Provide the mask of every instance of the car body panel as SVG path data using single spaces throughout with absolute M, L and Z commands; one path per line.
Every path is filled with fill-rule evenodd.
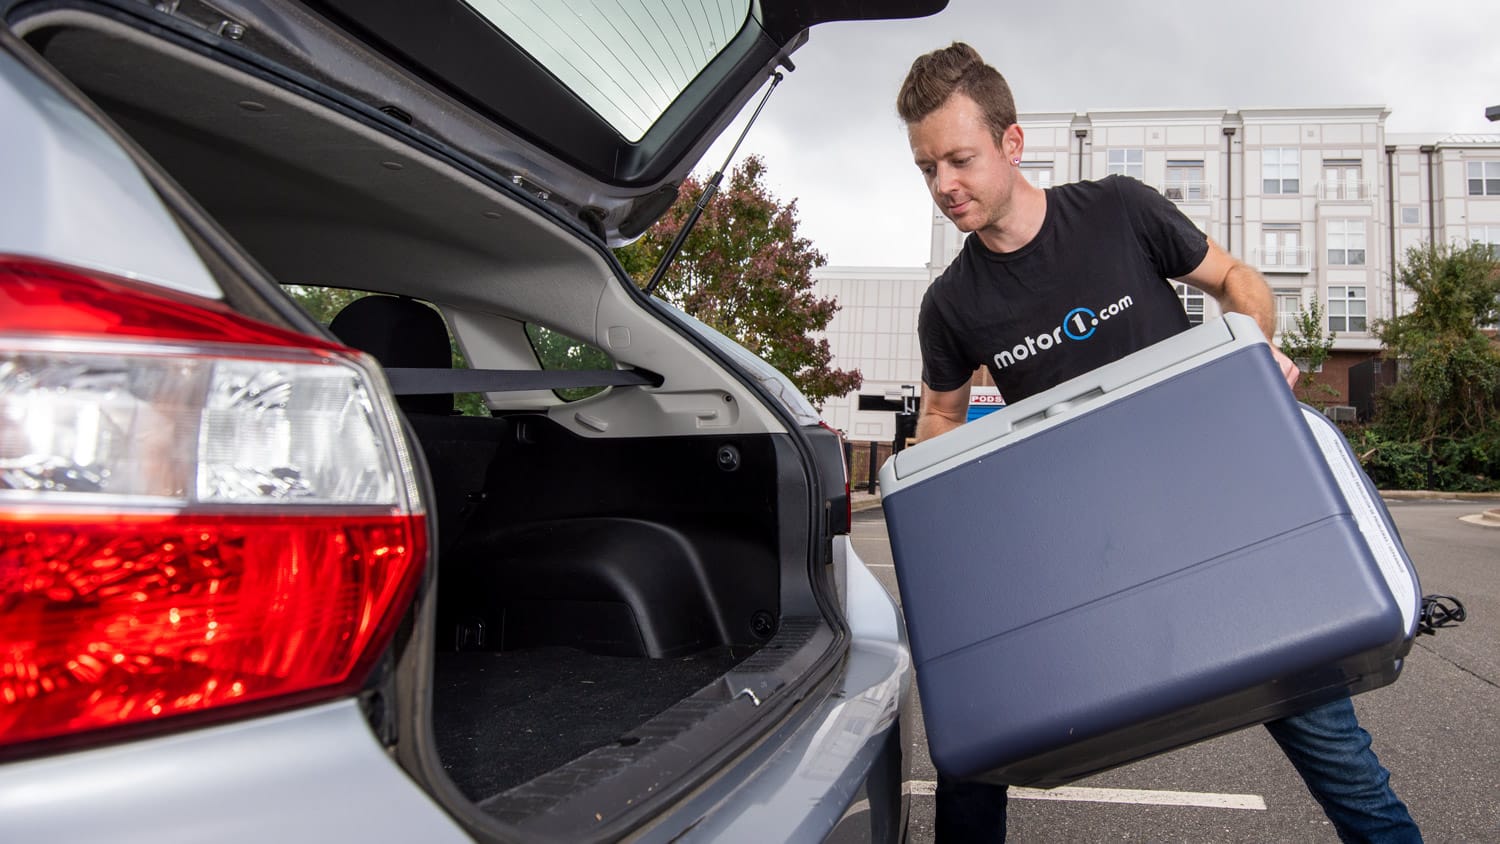
M 0 52 L 0 114 L 6 114 L 4 140 L 0 144 L 0 180 L 12 201 L 0 203 L 0 254 L 28 255 L 86 267 L 204 297 L 219 298 L 219 288 L 134 163 L 96 123 L 7 54 Z
M 380 747 L 355 700 L 342 701 L 178 734 L 0 765 L 0 812 L 5 818 L 5 840 L 13 842 L 226 842 L 422 841 L 469 841 L 461 828 L 421 791 Z

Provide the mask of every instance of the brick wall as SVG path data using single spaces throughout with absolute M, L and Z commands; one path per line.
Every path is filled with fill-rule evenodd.
M 1379 357 L 1379 352 L 1344 352 L 1334 351 L 1324 363 L 1320 373 L 1304 373 L 1295 392 L 1299 399 L 1317 406 L 1349 404 L 1349 369 L 1357 364 Z M 1325 385 L 1336 391 L 1331 395 L 1312 385 Z
M 893 444 L 884 442 L 846 442 L 846 455 L 848 459 L 849 481 L 851 490 L 870 491 L 872 446 L 874 450 L 874 471 L 877 476 L 882 465 L 893 453 Z

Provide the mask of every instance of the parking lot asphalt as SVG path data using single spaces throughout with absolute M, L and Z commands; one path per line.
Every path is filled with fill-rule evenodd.
M 1422 592 L 1457 596 L 1469 617 L 1462 624 L 1418 637 L 1395 684 L 1355 697 L 1356 709 L 1397 789 L 1430 842 L 1500 842 L 1500 571 L 1500 528 L 1463 521 L 1461 517 L 1500 507 L 1500 496 L 1456 497 L 1426 493 L 1397 493 L 1386 496 L 1389 509 L 1421 579 Z M 1265 730 L 1251 728 L 1084 779 L 1053 795 L 1018 790 L 1010 803 L 1010 840 L 1018 842 L 1172 841 L 1193 842 L 1337 842 L 1336 834 Z M 918 705 L 907 725 L 912 807 L 910 841 L 933 842 L 932 769 Z M 856 496 L 854 544 L 861 557 L 899 602 L 899 593 L 879 499 Z

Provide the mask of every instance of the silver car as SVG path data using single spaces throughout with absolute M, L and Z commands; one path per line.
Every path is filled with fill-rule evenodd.
M 912 669 L 900 613 L 852 550 L 842 443 L 786 379 L 723 336 L 637 289 L 612 254 L 670 207 L 679 184 L 720 132 L 817 25 L 842 17 L 906 17 L 937 11 L 935 0 L 680 3 L 93 0 L 0 3 L 0 708 L 0 838 L 16 841 L 588 841 L 902 839 L 905 829 L 901 725 Z

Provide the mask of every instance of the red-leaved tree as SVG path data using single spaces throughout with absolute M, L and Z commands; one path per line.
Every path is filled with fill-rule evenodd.
M 763 159 L 752 154 L 735 167 L 703 213 L 655 293 L 745 346 L 788 376 L 815 405 L 858 388 L 863 381 L 859 371 L 834 369 L 828 340 L 812 335 L 825 329 L 839 308 L 835 299 L 815 296 L 811 271 L 827 262 L 808 239 L 797 236 L 796 200 L 783 203 L 773 196 L 763 181 L 766 169 Z M 638 285 L 646 283 L 689 215 L 704 187 L 702 179 L 687 178 L 673 207 L 639 239 L 616 252 Z

